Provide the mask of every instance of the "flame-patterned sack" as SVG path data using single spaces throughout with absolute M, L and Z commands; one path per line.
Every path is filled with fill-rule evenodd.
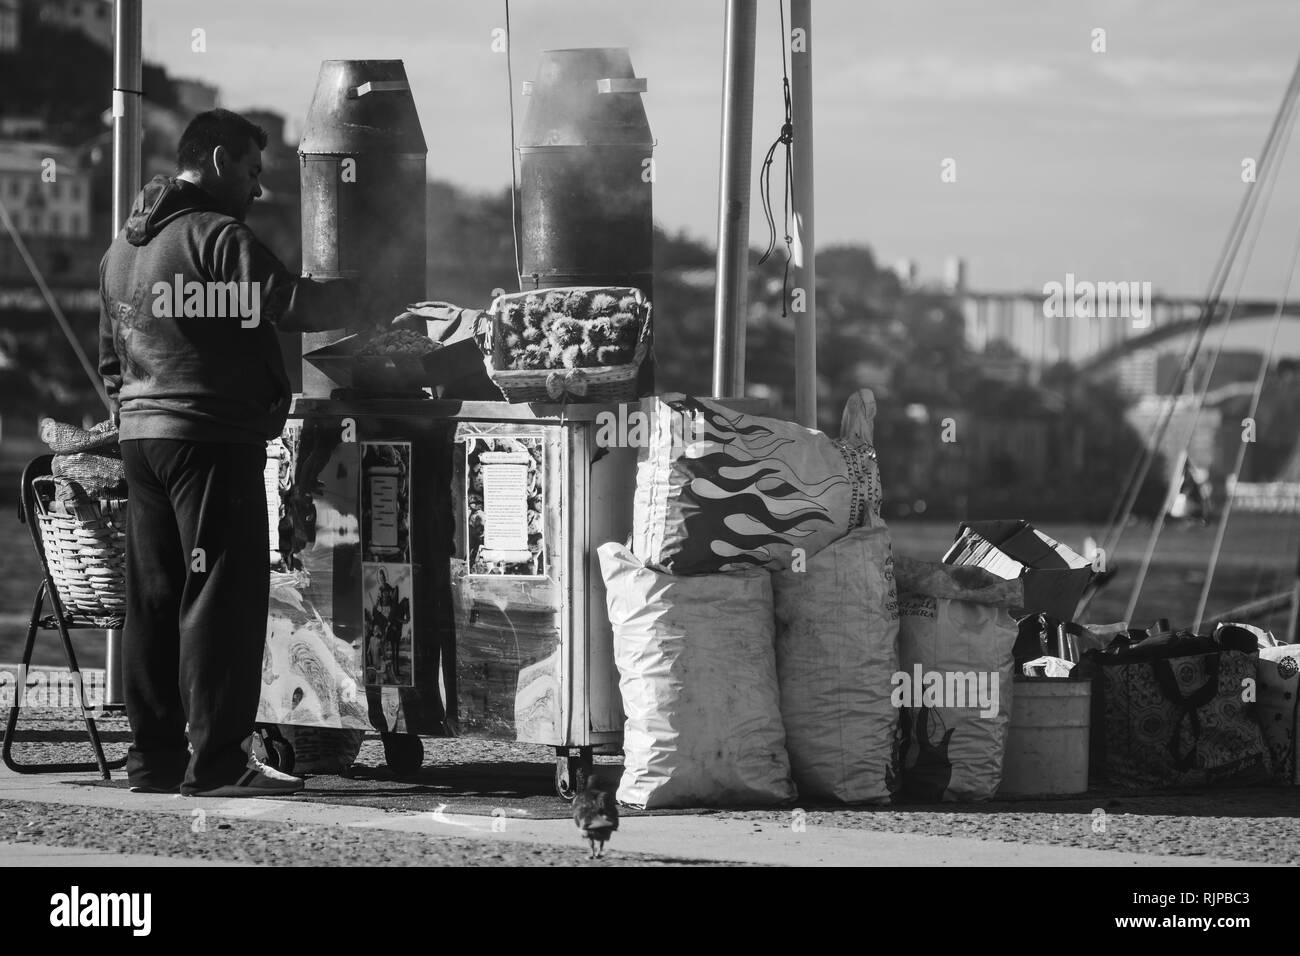
M 649 432 L 639 456 L 633 532 L 633 550 L 648 566 L 672 574 L 714 573 L 755 566 L 782 571 L 801 558 L 806 560 L 857 526 L 880 526 L 881 483 L 873 446 L 865 442 L 833 441 L 824 433 L 785 421 L 737 412 L 715 401 L 676 393 L 642 399 L 641 410 Z

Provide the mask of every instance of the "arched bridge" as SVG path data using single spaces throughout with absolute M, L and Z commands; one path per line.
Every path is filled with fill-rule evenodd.
M 998 339 L 1009 344 L 1035 368 L 1041 370 L 1062 361 L 1071 363 L 1087 374 L 1100 372 L 1133 354 L 1194 331 L 1203 309 L 1203 299 L 1187 297 L 1152 296 L 1141 317 L 1045 315 L 1046 296 L 1042 291 L 988 292 L 959 289 L 953 291 L 964 312 L 967 344 L 978 352 Z M 1238 301 L 1231 312 L 1233 322 L 1274 316 L 1278 306 L 1276 301 L 1254 299 Z M 1283 303 L 1283 315 L 1289 320 L 1300 319 L 1300 300 Z M 1220 325 L 1229 314 L 1229 302 L 1220 302 L 1211 325 Z
M 1179 318 L 1159 324 L 1153 322 L 1153 327 L 1096 354 L 1078 367 L 1085 374 L 1091 374 L 1102 370 L 1128 355 L 1143 349 L 1150 348 L 1162 342 L 1194 333 L 1200 321 L 1202 304 L 1197 302 L 1195 315 L 1189 317 Z M 1249 319 L 1272 318 L 1277 314 L 1278 305 L 1274 302 L 1255 301 L 1245 302 L 1239 301 L 1233 309 L 1230 303 L 1220 302 L 1211 320 L 1210 328 L 1220 326 L 1226 321 L 1241 322 Z M 1289 320 L 1300 320 L 1300 302 L 1285 302 L 1282 307 L 1282 318 Z

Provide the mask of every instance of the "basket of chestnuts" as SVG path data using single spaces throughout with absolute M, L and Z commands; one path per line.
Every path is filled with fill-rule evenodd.
M 500 295 L 490 307 L 483 347 L 488 374 L 509 402 L 607 403 L 636 400 L 638 370 L 650 348 L 651 306 L 638 289 L 619 287 L 563 287 Z

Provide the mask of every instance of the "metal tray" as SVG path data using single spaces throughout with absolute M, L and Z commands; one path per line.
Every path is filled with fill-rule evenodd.
M 371 340 L 371 334 L 357 333 L 303 355 L 303 359 L 321 371 L 340 387 L 352 388 L 371 393 L 407 393 L 453 383 L 481 369 L 483 365 L 482 353 L 472 339 L 445 346 L 438 343 L 433 351 L 422 356 L 406 355 L 364 355 L 358 354 Z

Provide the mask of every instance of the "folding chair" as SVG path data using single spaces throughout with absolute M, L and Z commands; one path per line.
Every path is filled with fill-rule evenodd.
M 3 764 L 17 773 L 99 771 L 105 780 L 111 779 L 111 770 L 125 766 L 126 758 L 109 762 L 105 756 L 93 713 L 124 713 L 124 705 L 109 703 L 93 709 L 88 707 L 70 632 L 75 629 L 103 630 L 123 627 L 125 609 L 124 558 L 126 500 L 102 501 L 79 514 L 43 500 L 40 493 L 47 483 L 53 498 L 52 455 L 32 459 L 21 476 L 19 520 L 26 523 L 42 567 L 43 578 L 37 587 L 21 663 L 24 676 L 30 664 L 38 630 L 58 630 L 68 665 L 79 693 L 83 717 L 96 760 L 94 764 L 53 763 L 23 764 L 13 758 L 12 749 L 25 682 L 21 679 L 7 717 L 2 754 Z M 51 613 L 42 614 L 48 597 Z

